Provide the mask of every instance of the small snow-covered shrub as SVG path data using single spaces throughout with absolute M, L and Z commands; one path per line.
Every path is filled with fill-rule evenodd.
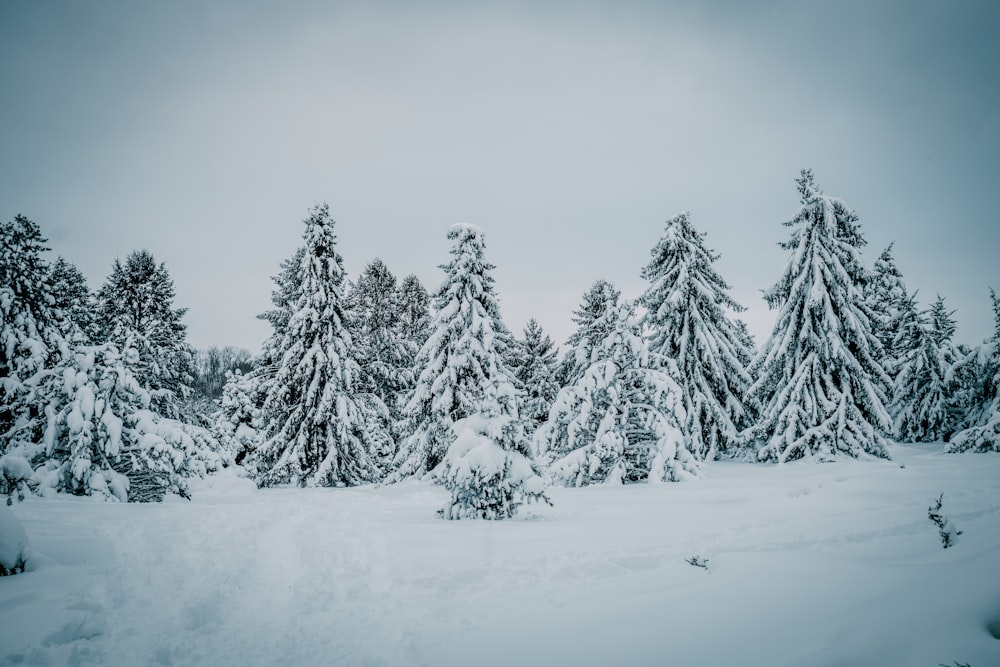
M 475 415 L 455 422 L 453 427 L 456 437 L 445 458 L 441 479 L 452 495 L 449 504 L 438 513 L 446 519 L 478 518 L 491 520 L 509 518 L 516 516 L 519 506 L 526 501 L 541 501 L 551 504 L 545 493 L 545 483 L 537 474 L 526 456 L 512 448 L 504 448 L 519 425 L 510 419 L 502 417 L 490 419 Z
M 19 501 L 23 501 L 33 475 L 33 471 L 30 465 L 24 458 L 11 454 L 0 457 L 0 495 L 7 495 L 6 505 L 11 506 L 15 495 Z
M 943 516 L 940 512 L 943 502 L 943 492 L 928 509 L 928 517 L 938 528 L 943 549 L 956 545 L 959 535 L 963 534 L 947 517 Z
M 30 548 L 26 532 L 20 522 L 9 508 L 4 505 L 0 504 L 0 576 L 5 576 L 23 572 L 30 553 Z

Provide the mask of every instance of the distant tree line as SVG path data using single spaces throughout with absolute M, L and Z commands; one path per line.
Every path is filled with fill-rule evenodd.
M 446 486 L 452 498 L 440 513 L 447 518 L 509 518 L 524 501 L 546 500 L 545 485 L 677 481 L 699 475 L 702 465 L 723 457 L 762 462 L 849 457 L 888 458 L 887 442 L 946 441 L 948 451 L 1000 451 L 1000 299 L 991 291 L 996 327 L 992 337 L 976 348 L 954 343 L 955 317 L 940 296 L 922 310 L 895 264 L 891 244 L 868 269 L 861 254 L 865 243 L 858 216 L 844 201 L 822 193 L 809 170 L 797 180 L 801 207 L 789 221 L 788 263 L 764 298 L 778 314 L 772 334 L 758 350 L 715 263 L 719 258 L 686 212 L 669 219 L 641 275 L 650 285 L 632 300 L 604 279 L 587 289 L 572 317 L 576 328 L 560 353 L 535 319 L 517 337 L 504 325 L 481 229 L 457 224 L 447 233 L 452 246 L 441 285 L 430 294 L 412 274 L 399 281 L 379 258 L 370 262 L 353 282 L 346 276 L 328 206 L 315 206 L 304 221 L 302 243 L 274 276 L 273 308 L 260 316 L 273 328 L 259 355 L 229 347 L 196 352 L 190 348 L 167 268 L 144 249 L 116 262 L 101 289 L 91 294 L 80 271 L 61 257 L 49 265 L 38 226 L 19 215 L 0 232 L 0 454 L 26 458 L 39 488 L 133 500 L 158 499 L 165 492 L 185 493 L 187 478 L 240 462 L 261 487 L 279 484 L 343 486 L 426 477 Z

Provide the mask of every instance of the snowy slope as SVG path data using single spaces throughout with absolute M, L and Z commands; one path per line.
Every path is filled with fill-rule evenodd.
M 211 478 L 193 489 L 195 501 L 145 505 L 111 504 L 78 499 L 31 499 L 12 508 L 27 531 L 35 553 L 25 574 L 0 578 L 0 664 L 163 665 L 698 665 L 785 666 L 969 664 L 973 667 L 1000 665 L 1000 642 L 986 628 L 1000 622 L 1000 456 L 940 454 L 937 446 L 891 447 L 892 462 L 797 463 L 776 466 L 720 463 L 705 468 L 705 479 L 674 484 L 551 490 L 554 507 L 527 506 L 518 519 L 500 522 L 439 520 L 434 513 L 448 499 L 445 490 L 417 481 L 379 488 L 258 490 L 236 477 Z M 963 533 L 955 547 L 943 550 L 926 508 L 943 492 L 943 512 Z M 684 562 L 694 554 L 710 559 L 706 571 Z

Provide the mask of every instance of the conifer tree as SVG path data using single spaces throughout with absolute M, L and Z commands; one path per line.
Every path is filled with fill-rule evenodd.
M 933 442 L 947 439 L 954 430 L 955 418 L 953 386 L 949 378 L 949 372 L 955 361 L 951 340 L 955 325 L 940 296 L 930 310 L 918 313 L 912 296 L 903 305 L 896 346 L 900 352 L 890 411 L 893 416 L 893 433 L 899 440 L 909 442 Z
M 60 256 L 51 266 L 48 280 L 53 299 L 53 307 L 61 316 L 59 327 L 63 337 L 71 344 L 87 343 L 92 341 L 96 326 L 93 299 L 83 275 L 77 267 Z
M 430 326 L 430 335 L 418 354 L 415 365 L 416 383 L 408 398 L 404 411 L 406 439 L 397 462 L 396 478 L 429 473 L 442 462 L 454 438 L 451 426 L 456 422 L 479 413 L 488 387 L 494 382 L 503 389 L 496 398 L 498 413 L 517 416 L 516 395 L 512 374 L 504 362 L 504 355 L 512 340 L 502 321 L 491 272 L 495 266 L 485 260 L 485 247 L 482 233 L 476 226 L 459 224 L 451 227 L 447 236 L 453 243 L 450 262 L 441 266 L 446 275 L 444 282 L 432 296 L 435 313 Z
M 354 387 L 360 372 L 352 353 L 352 342 L 345 322 L 344 301 L 344 271 L 341 257 L 337 252 L 333 221 L 326 204 L 314 206 L 305 222 L 304 247 L 297 275 L 291 280 L 298 285 L 298 296 L 284 334 L 277 333 L 272 344 L 278 363 L 263 406 L 263 442 L 252 463 L 260 487 L 291 482 L 301 485 L 342 486 L 377 481 L 382 475 L 369 450 L 363 412 L 355 402 Z
M 266 363 L 272 363 L 276 361 L 274 357 L 277 352 L 269 349 L 268 344 L 281 340 L 287 334 L 289 321 L 297 306 L 302 290 L 301 282 L 302 278 L 301 270 L 306 250 L 305 246 L 299 246 L 291 257 L 281 262 L 279 273 L 271 278 L 276 287 L 271 294 L 271 298 L 274 308 L 258 315 L 258 319 L 264 320 L 272 324 L 272 335 L 265 344 L 264 355 Z
M 400 394 L 412 384 L 410 364 L 413 359 L 403 334 L 402 311 L 395 277 L 381 259 L 376 258 L 367 266 L 349 291 L 347 301 L 357 360 L 361 368 L 357 392 L 372 394 L 384 403 L 395 417 L 401 399 Z
M 110 274 L 97 294 L 97 312 L 101 329 L 99 340 L 112 342 L 120 349 L 124 349 L 127 343 L 139 353 L 131 370 L 142 386 L 151 393 L 153 409 L 162 415 L 173 418 L 180 416 L 178 400 L 189 394 L 194 352 L 186 341 L 186 327 L 181 320 L 187 310 L 173 308 L 175 287 L 164 263 L 158 263 L 148 250 L 140 250 L 129 253 L 124 262 L 115 259 Z
M 247 455 L 256 450 L 260 442 L 260 409 L 255 400 L 257 389 L 255 375 L 246 375 L 238 368 L 226 372 L 226 383 L 223 388 L 219 411 L 215 413 L 212 432 L 222 448 L 227 451 L 235 463 L 239 464 L 243 462 Z
M 651 252 L 653 258 L 641 273 L 652 284 L 639 299 L 648 310 L 642 321 L 649 335 L 651 352 L 676 361 L 686 417 L 684 430 L 697 457 L 708 461 L 729 449 L 741 429 L 748 425 L 748 412 L 744 405 L 744 398 L 751 381 L 746 369 L 752 358 L 752 350 L 745 346 L 745 334 L 726 311 L 739 312 L 745 310 L 728 295 L 730 287 L 712 266 L 719 256 L 704 246 L 705 233 L 695 230 L 687 211 L 667 221 L 664 234 Z
M 559 389 L 556 379 L 556 349 L 550 337 L 544 333 L 539 323 L 533 317 L 524 328 L 523 338 L 516 340 L 513 347 L 515 363 L 511 364 L 514 376 L 524 393 L 521 415 L 525 420 L 526 427 L 531 433 L 546 421 L 552 403 Z
M 895 378 L 900 355 L 902 351 L 896 348 L 898 333 L 906 310 L 907 291 L 902 275 L 896 265 L 892 252 L 894 244 L 890 244 L 875 262 L 865 288 L 866 302 L 871 312 L 871 322 L 872 332 L 881 345 L 882 353 L 882 364 L 890 378 Z
M 802 206 L 786 226 L 793 227 L 791 238 L 781 246 L 792 253 L 781 280 L 764 294 L 769 306 L 780 309 L 772 334 L 750 367 L 750 375 L 756 379 L 748 395 L 762 409 L 758 422 L 740 437 L 753 446 L 756 460 L 779 462 L 807 457 L 829 460 L 839 455 L 888 457 L 882 433 L 889 431 L 890 421 L 882 388 L 889 380 L 878 360 L 879 345 L 871 331 L 870 314 L 862 293 L 866 278 L 860 250 L 864 243 L 857 215 L 841 200 L 823 194 L 814 183 L 812 172 L 804 169 L 798 183 Z
M 962 362 L 979 361 L 981 377 L 972 407 L 969 426 L 953 436 L 945 451 L 950 452 L 1000 452 L 1000 299 L 992 288 L 990 292 L 994 316 L 995 328 L 993 335 L 976 351 L 968 354 Z
M 557 370 L 557 380 L 561 386 L 567 386 L 576 382 L 590 364 L 592 350 L 605 339 L 609 331 L 601 328 L 607 324 L 601 318 L 609 308 L 617 306 L 621 293 L 613 284 L 602 279 L 596 281 L 583 295 L 580 306 L 573 313 L 572 320 L 578 327 L 566 342 L 567 350 Z
M 698 475 L 698 464 L 682 431 L 685 415 L 682 390 L 673 377 L 678 370 L 672 359 L 659 359 L 650 352 L 638 326 L 631 303 L 622 302 L 608 306 L 595 323 L 595 329 L 607 332 L 592 351 L 590 362 L 576 382 L 561 389 L 551 409 L 549 420 L 535 433 L 536 448 L 554 458 L 550 471 L 554 479 L 576 486 L 605 482 L 618 483 L 641 481 L 677 481 Z
M 400 321 L 403 337 L 411 346 L 415 358 L 416 353 L 423 345 L 430 333 L 429 329 L 431 320 L 430 307 L 430 296 L 418 278 L 413 274 L 408 274 L 399 285 L 399 293 L 397 298 L 400 305 Z
M 40 373 L 51 367 L 68 349 L 59 329 L 60 315 L 54 308 L 49 280 L 49 267 L 42 254 L 48 250 L 38 224 L 18 214 L 13 221 L 0 224 L 0 456 L 17 442 L 31 442 L 37 439 L 41 416 L 40 405 L 31 391 Z

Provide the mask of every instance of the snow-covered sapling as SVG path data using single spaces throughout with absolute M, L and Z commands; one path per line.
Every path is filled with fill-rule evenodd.
M 928 517 L 938 528 L 942 546 L 946 549 L 956 544 L 958 536 L 964 533 L 958 530 L 951 521 L 940 513 L 943 501 L 943 492 L 928 509 Z
M 25 493 L 33 476 L 33 470 L 26 460 L 19 456 L 8 454 L 0 458 L 0 495 L 7 495 L 6 505 L 13 505 L 13 498 L 16 494 L 19 501 L 24 501 Z
M 0 505 L 0 576 L 6 576 L 16 574 L 24 571 L 26 563 L 30 555 L 30 549 L 27 535 L 22 525 L 10 509 L 4 505 Z

